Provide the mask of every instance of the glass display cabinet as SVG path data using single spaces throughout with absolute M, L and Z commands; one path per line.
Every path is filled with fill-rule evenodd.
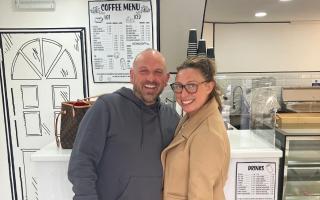
M 291 124 L 289 125 L 283 126 L 276 129 L 276 146 L 283 151 L 283 156 L 280 160 L 279 185 L 278 199 L 289 200 L 320 200 L 320 124 L 308 124 L 306 127 L 302 124 Z

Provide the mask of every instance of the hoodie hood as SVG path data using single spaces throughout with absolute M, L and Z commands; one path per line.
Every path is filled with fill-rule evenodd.
M 116 93 L 120 95 L 129 100 L 135 104 L 140 108 L 144 110 L 147 109 L 147 110 L 151 109 L 157 112 L 159 111 L 160 107 L 160 100 L 159 96 L 156 100 L 155 104 L 154 104 L 150 106 L 146 105 L 143 101 L 134 94 L 133 90 L 132 90 L 128 88 L 123 87 L 121 88 L 114 93 Z

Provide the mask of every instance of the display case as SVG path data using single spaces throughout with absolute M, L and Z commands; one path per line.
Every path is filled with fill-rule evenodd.
M 283 152 L 283 156 L 280 160 L 279 185 L 278 199 L 289 200 L 320 200 L 320 123 L 316 124 L 308 124 L 308 126 L 304 126 L 300 124 L 284 124 L 276 129 L 276 144 Z
M 260 73 L 218 73 L 216 77 L 217 84 L 220 88 L 223 99 L 223 107 L 222 114 L 225 121 L 226 121 L 238 129 L 264 129 L 266 124 L 269 127 L 273 125 L 273 112 L 287 112 L 290 108 L 300 109 L 302 105 L 294 103 L 285 106 L 284 101 L 288 101 L 291 96 L 296 97 L 304 96 L 301 92 L 306 90 L 310 91 L 311 95 L 305 95 L 303 100 L 309 102 L 302 107 L 307 107 L 309 112 L 320 112 L 320 101 L 311 103 L 319 96 L 320 87 L 312 87 L 317 79 L 320 79 L 320 72 L 262 72 Z M 289 96 L 284 100 L 282 97 L 283 88 L 288 88 L 287 92 Z

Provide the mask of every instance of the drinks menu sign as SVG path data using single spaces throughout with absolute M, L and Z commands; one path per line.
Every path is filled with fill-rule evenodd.
M 154 19 L 151 0 L 147 1 L 89 1 L 90 40 L 91 44 L 91 52 L 92 70 L 94 82 L 130 82 L 130 68 L 135 57 L 138 53 L 147 48 L 155 48 L 154 35 Z

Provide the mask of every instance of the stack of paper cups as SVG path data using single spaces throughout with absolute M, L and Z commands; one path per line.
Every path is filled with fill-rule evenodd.
M 209 47 L 208 49 L 207 47 L 207 57 L 213 59 L 215 58 L 214 49 L 213 47 Z
M 198 45 L 198 56 L 207 56 L 206 47 L 206 43 L 204 39 L 200 39 Z
M 189 32 L 189 38 L 187 52 L 187 57 L 190 57 L 197 56 L 197 30 L 195 29 L 190 29 Z

